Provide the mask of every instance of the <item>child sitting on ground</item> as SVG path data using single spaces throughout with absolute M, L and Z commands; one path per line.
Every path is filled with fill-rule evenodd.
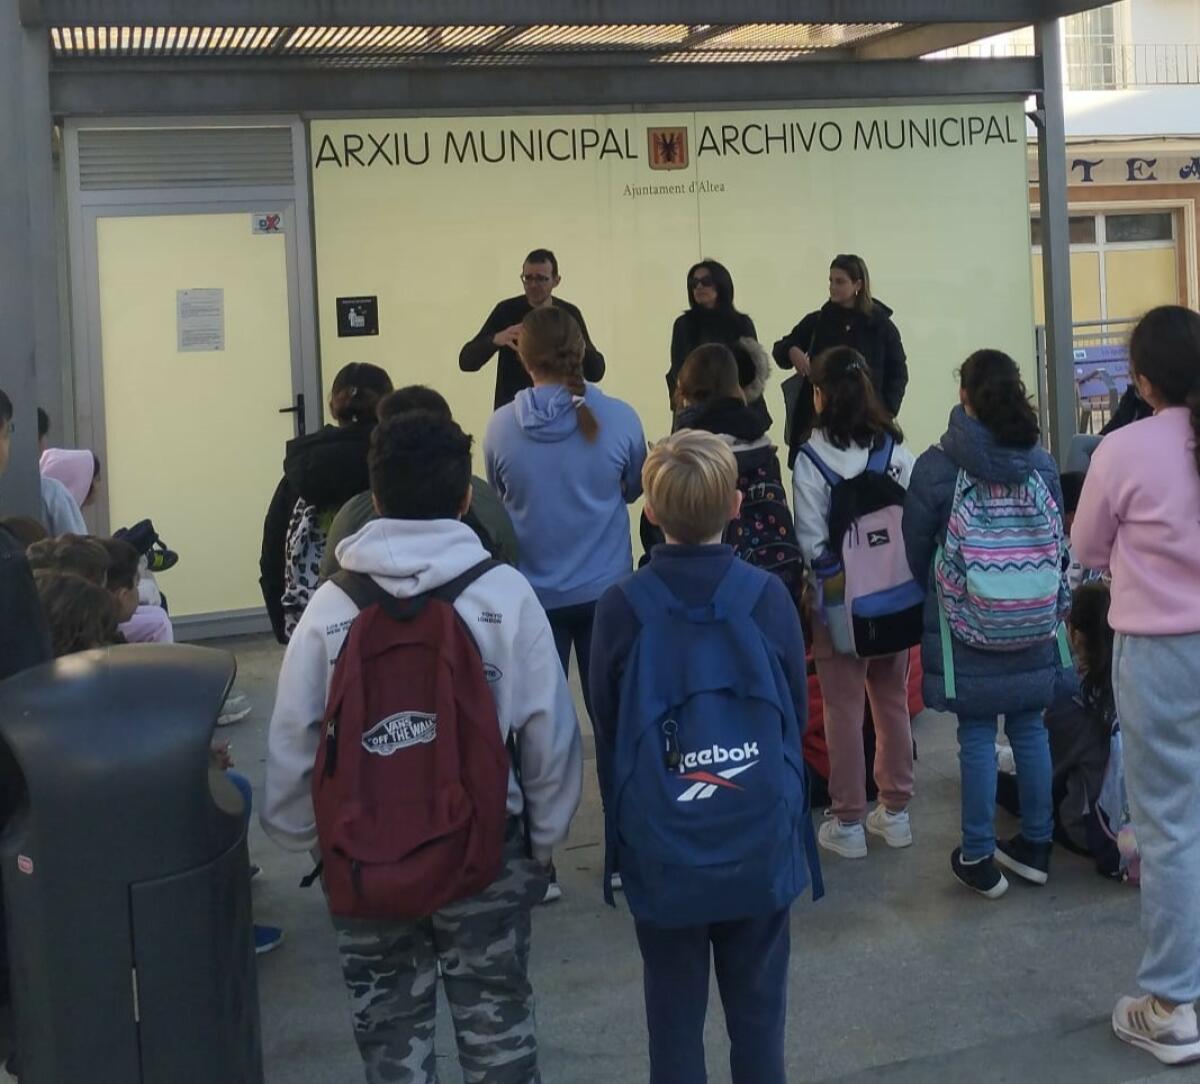
M 50 631 L 54 657 L 58 657 L 122 642 L 117 626 L 117 607 L 112 597 L 104 588 L 73 573 L 43 569 L 35 572 L 35 583 Z
M 162 607 L 145 605 L 140 601 L 139 588 L 141 554 L 133 545 L 119 538 L 97 540 L 105 549 L 109 559 L 105 583 L 117 606 L 121 632 L 128 643 L 174 643 L 173 625 Z

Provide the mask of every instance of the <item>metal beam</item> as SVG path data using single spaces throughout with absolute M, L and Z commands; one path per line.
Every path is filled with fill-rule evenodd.
M 40 0 L 39 5 L 23 4 L 22 18 L 40 19 L 42 25 L 197 26 L 266 25 L 270 26 L 441 25 L 642 25 L 668 23 L 692 25 L 728 23 L 732 12 L 728 0 L 578 0 L 569 4 L 559 0 L 441 0 L 255 0 L 123 0 Z M 756 23 L 1013 22 L 1023 25 L 1102 5 L 1096 0 L 738 0 L 735 21 Z
M 73 117 L 258 113 L 454 110 L 561 109 L 672 105 L 697 101 L 698 91 L 705 101 L 724 104 L 770 102 L 909 99 L 1029 95 L 1040 88 L 1041 67 L 1035 57 L 979 61 L 803 61 L 787 63 L 654 63 L 583 65 L 564 59 L 558 63 L 486 68 L 414 66 L 369 70 L 331 69 L 263 61 L 240 67 L 195 62 L 123 64 L 114 72 L 102 62 L 67 65 L 52 73 L 51 104 L 56 114 Z
M 0 484 L 0 510 L 6 515 L 42 516 L 37 451 L 38 366 L 46 364 L 55 352 L 58 333 L 58 304 L 53 217 L 53 186 L 51 181 L 52 127 L 48 99 L 49 44 L 44 33 L 20 26 L 17 3 L 0 1 L 0 266 L 6 270 L 0 279 L 0 385 L 15 404 L 14 431 L 9 466 Z
M 958 22 L 907 27 L 869 39 L 853 50 L 855 58 L 866 60 L 895 59 L 918 57 L 1020 29 L 1020 23 L 966 23 Z
M 1043 285 L 1046 323 L 1048 415 L 1052 450 L 1060 464 L 1065 464 L 1069 445 L 1077 430 L 1075 373 L 1074 369 L 1066 154 L 1060 26 L 1057 21 L 1046 21 L 1035 26 L 1035 45 L 1043 67 L 1044 89 L 1039 93 L 1037 121 L 1042 243 Z

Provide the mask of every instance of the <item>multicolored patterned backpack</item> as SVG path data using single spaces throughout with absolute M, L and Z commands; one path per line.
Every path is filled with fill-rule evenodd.
M 738 488 L 744 496 L 740 514 L 725 530 L 723 541 L 732 547 L 737 555 L 750 564 L 780 577 L 798 603 L 803 590 L 803 561 L 781 474 L 777 452 L 772 445 L 756 449 L 740 451 L 736 454 L 739 469 Z

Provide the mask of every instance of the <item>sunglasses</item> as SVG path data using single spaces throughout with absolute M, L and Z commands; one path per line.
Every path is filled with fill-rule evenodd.
M 714 285 L 713 279 L 709 276 L 699 276 L 689 279 L 689 285 L 692 290 L 703 287 L 708 288 Z

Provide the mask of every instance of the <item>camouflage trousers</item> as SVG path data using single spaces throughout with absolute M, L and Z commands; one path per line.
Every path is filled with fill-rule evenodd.
M 465 1084 L 539 1084 L 533 993 L 527 975 L 531 930 L 531 909 L 544 895 L 549 871 L 525 856 L 523 836 L 519 831 L 506 843 L 504 866 L 498 879 L 481 894 L 455 903 L 420 921 L 383 922 L 334 918 L 343 972 L 352 1000 L 355 1037 L 363 1058 L 368 1084 L 437 1084 L 435 1025 L 438 963 L 455 1027 L 460 1062 Z

